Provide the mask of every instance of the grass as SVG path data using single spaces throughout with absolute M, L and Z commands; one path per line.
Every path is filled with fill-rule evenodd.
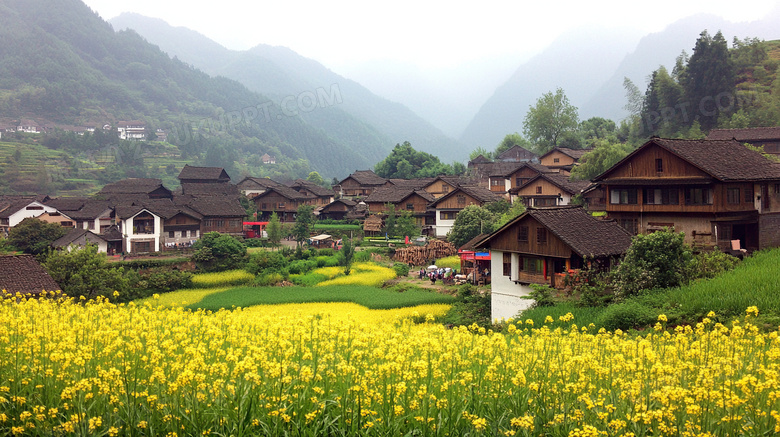
M 180 290 L 173 292 L 166 293 L 156 296 L 142 299 L 135 301 L 138 305 L 142 305 L 149 303 L 155 306 L 169 307 L 190 305 L 195 304 L 200 301 L 206 296 L 216 293 L 220 293 L 229 289 L 229 287 L 220 287 L 218 288 L 205 288 Z
M 222 292 L 207 295 L 200 302 L 188 305 L 190 309 L 202 309 L 214 311 L 236 307 L 247 307 L 257 305 L 324 302 L 353 302 L 370 309 L 389 309 L 431 304 L 448 304 L 454 302 L 455 297 L 421 289 L 412 289 L 401 292 L 367 286 L 353 286 L 331 286 L 309 287 L 294 286 L 281 288 L 277 287 L 247 287 L 233 288 Z
M 526 321 L 530 319 L 533 323 L 532 326 L 537 327 L 543 326 L 547 317 L 552 317 L 555 323 L 561 322 L 559 318 L 569 313 L 574 316 L 573 322 L 579 326 L 587 326 L 592 323 L 597 326 L 600 314 L 606 309 L 602 307 L 581 307 L 569 302 L 565 302 L 554 306 L 533 308 L 524 311 L 517 317 L 517 321 Z

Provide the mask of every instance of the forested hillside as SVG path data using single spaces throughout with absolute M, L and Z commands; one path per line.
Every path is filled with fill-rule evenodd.
M 117 32 L 79 0 L 8 0 L 0 4 L 0 104 L 0 122 L 10 126 L 28 117 L 41 125 L 98 126 L 123 120 L 142 120 L 151 131 L 160 128 L 170 132 L 169 142 L 177 146 L 182 156 L 199 163 L 218 165 L 233 169 L 233 178 L 241 171 L 260 176 L 277 173 L 295 177 L 305 177 L 312 168 L 327 177 L 345 175 L 358 168 L 368 168 L 382 156 L 375 151 L 365 155 L 361 149 L 335 140 L 290 111 L 285 111 L 270 99 L 251 91 L 235 81 L 219 77 L 214 78 L 164 53 L 132 31 Z M 337 97 L 332 94 L 315 95 L 316 101 L 306 103 L 316 109 L 333 103 Z M 277 167 L 253 165 L 264 152 L 276 157 Z

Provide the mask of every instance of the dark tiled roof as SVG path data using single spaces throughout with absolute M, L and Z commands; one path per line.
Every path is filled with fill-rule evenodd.
M 10 293 L 27 293 L 38 294 L 44 291 L 56 291 L 61 289 L 59 285 L 54 281 L 40 264 L 30 255 L 8 255 L 4 256 L 0 256 L 0 289 L 5 290 Z
M 525 162 L 521 163 L 507 162 L 490 169 L 489 175 L 494 177 L 497 176 L 502 176 L 507 177 L 524 168 L 529 168 L 539 173 L 554 173 L 554 171 L 547 167 L 541 164 L 532 162 Z
M 203 215 L 193 208 L 192 204 L 201 202 L 201 198 L 194 198 L 183 196 L 179 196 L 175 200 L 167 199 L 151 199 L 139 200 L 123 203 L 119 203 L 115 205 L 116 217 L 122 219 L 126 219 L 135 215 L 145 209 L 153 214 L 165 219 L 173 217 L 180 213 L 183 213 L 197 219 L 201 219 Z
M 416 193 L 428 202 L 432 202 L 436 199 L 432 195 L 421 189 L 404 187 L 390 186 L 388 187 L 381 187 L 374 190 L 365 200 L 366 203 L 397 203 Z
M 60 238 L 54 241 L 52 244 L 53 247 L 67 247 L 79 238 L 84 237 L 87 241 L 96 243 L 100 240 L 106 241 L 103 237 L 90 231 L 86 229 L 74 229 L 69 230 L 67 234 Z
M 73 211 L 77 211 L 81 209 L 84 205 L 91 198 L 79 197 L 61 197 L 59 198 L 51 199 L 45 203 L 50 206 L 56 209 L 61 212 Z
M 539 157 L 536 154 L 518 145 L 514 145 L 513 147 L 509 149 L 498 155 L 499 160 L 507 161 L 512 160 L 516 161 L 527 160 L 531 160 Z
M 780 140 L 780 127 L 758 127 L 756 128 L 734 129 L 714 129 L 710 131 L 707 137 L 708 140 L 726 140 L 735 139 L 741 142 L 761 141 L 772 140 Z
M 201 197 L 195 198 L 186 204 L 190 209 L 200 214 L 205 218 L 210 217 L 245 217 L 246 211 L 243 207 L 238 199 L 209 197 Z
M 297 179 L 290 184 L 289 187 L 297 191 L 304 189 L 319 197 L 329 197 L 334 195 L 333 191 L 325 188 L 306 180 L 302 179 Z
M 102 215 L 107 211 L 112 209 L 112 205 L 109 201 L 93 199 L 87 199 L 78 210 L 63 210 L 58 208 L 59 211 L 74 220 L 93 220 L 100 217 Z M 75 206 L 79 202 L 73 202 L 70 206 Z
M 560 147 L 556 149 L 566 155 L 578 160 L 586 153 L 590 152 L 593 149 L 575 149 Z
M 460 193 L 464 193 L 484 204 L 502 200 L 504 197 L 483 187 L 477 186 L 461 186 L 434 201 L 430 206 L 433 207 L 445 200 L 457 195 Z
M 183 182 L 180 188 L 181 194 L 198 197 L 207 196 L 226 196 L 239 198 L 240 194 L 237 186 L 229 183 L 193 183 Z
M 408 188 L 419 189 L 424 187 L 428 185 L 436 179 L 428 177 L 426 178 L 404 179 L 396 179 L 398 178 L 389 179 L 391 183 L 395 186 L 399 188 Z
M 98 193 L 107 194 L 147 194 L 164 187 L 161 179 L 151 178 L 131 178 L 105 185 Z
M 101 234 L 102 238 L 108 241 L 121 241 L 124 237 L 117 225 L 111 225 Z
M 280 183 L 269 178 L 246 177 L 236 185 L 242 189 L 247 189 L 255 185 L 265 188 L 275 186 L 284 185 Z
M 596 219 L 579 207 L 562 207 L 535 209 L 531 208 L 497 230 L 484 240 L 480 242 L 480 246 L 486 246 L 496 236 L 512 228 L 520 221 L 529 216 L 533 218 L 566 244 L 575 252 L 582 257 L 588 256 L 597 257 L 623 255 L 631 243 L 631 235 L 614 221 Z
M 459 248 L 459 251 L 474 251 L 479 248 L 478 244 L 484 239 L 490 235 L 488 234 L 481 233 L 476 236 L 464 244 Z
M 49 200 L 48 196 L 36 195 L 2 195 L 0 198 L 0 218 L 6 218 L 32 203 L 37 202 L 43 204 Z
M 595 178 L 594 181 L 600 181 L 613 170 L 629 160 L 644 148 L 656 145 L 667 150 L 712 176 L 721 181 L 741 181 L 774 180 L 780 179 L 780 164 L 770 161 L 759 153 L 751 150 L 735 140 L 690 140 L 654 138 L 649 141 L 605 172 Z
M 469 161 L 469 165 L 480 164 L 482 164 L 491 162 L 493 162 L 488 159 L 482 155 L 481 154 L 476 157 L 473 160 Z
M 287 186 L 282 185 L 280 186 L 268 187 L 266 191 L 254 197 L 253 199 L 261 198 L 274 193 L 278 194 L 290 200 L 296 201 L 305 200 L 310 198 Z
M 353 173 L 349 176 L 340 182 L 341 185 L 345 179 L 351 178 L 358 182 L 360 185 L 369 186 L 375 186 L 384 185 L 387 181 L 386 179 L 379 176 L 371 170 L 358 170 Z
M 230 181 L 230 177 L 222 167 L 200 167 L 185 165 L 178 176 L 178 180 L 210 180 L 215 182 L 222 181 Z

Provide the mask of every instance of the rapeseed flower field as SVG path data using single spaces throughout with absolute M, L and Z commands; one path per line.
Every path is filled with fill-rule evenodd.
M 663 316 L 651 332 L 631 335 L 577 326 L 571 314 L 548 320 L 543 325 L 511 320 L 501 334 L 476 327 L 451 329 L 431 322 L 441 309 L 427 308 L 420 324 L 410 322 L 413 312 L 377 317 L 351 316 L 323 303 L 307 309 L 279 306 L 212 312 L 155 306 L 48 299 L 26 300 L 12 297 L 0 304 L 0 428 L 5 435 L 187 435 L 287 435 L 306 436 L 339 435 L 519 436 L 770 435 L 780 432 L 780 342 L 777 331 L 763 332 L 751 323 L 760 309 L 750 306 L 742 319 L 721 325 L 713 313 L 696 325 L 667 328 Z

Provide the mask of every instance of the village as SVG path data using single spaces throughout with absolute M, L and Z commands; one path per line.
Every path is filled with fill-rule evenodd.
M 29 196 L 9 195 L 0 197 L 0 232 L 5 233 L 28 217 L 73 228 L 52 245 L 61 248 L 94 244 L 107 255 L 134 255 L 187 249 L 205 233 L 217 232 L 238 237 L 260 236 L 273 213 L 283 222 L 293 222 L 300 205 L 310 205 L 319 219 L 360 221 L 367 236 L 381 236 L 382 222 L 390 210 L 409 213 L 425 238 L 446 239 L 459 212 L 469 205 L 483 206 L 503 199 L 523 203 L 528 210 L 491 234 L 478 235 L 458 250 L 466 270 L 483 283 L 491 282 L 492 318 L 510 317 L 533 303 L 525 298 L 530 292 L 529 284 L 545 284 L 562 290 L 568 277 L 588 263 L 597 262 L 604 269 L 610 269 L 628 249 L 632 236 L 667 229 L 685 233 L 685 242 L 701 250 L 720 250 L 740 257 L 756 250 L 780 246 L 780 164 L 767 157 L 780 152 L 780 128 L 714 130 L 706 140 L 652 139 L 590 182 L 571 180 L 570 172 L 587 150 L 558 147 L 541 156 L 515 145 L 492 161 L 479 156 L 469 162 L 467 175 L 412 179 L 385 179 L 370 170 L 357 170 L 330 189 L 300 179 L 286 185 L 267 178 L 246 177 L 234 185 L 224 168 L 185 166 L 178 175 L 180 187 L 172 192 L 158 179 L 127 179 L 106 185 L 91 198 L 51 198 L 44 193 Z M 240 198 L 247 197 L 256 212 L 250 217 Z M 762 147 L 767 155 L 745 147 L 744 143 Z

